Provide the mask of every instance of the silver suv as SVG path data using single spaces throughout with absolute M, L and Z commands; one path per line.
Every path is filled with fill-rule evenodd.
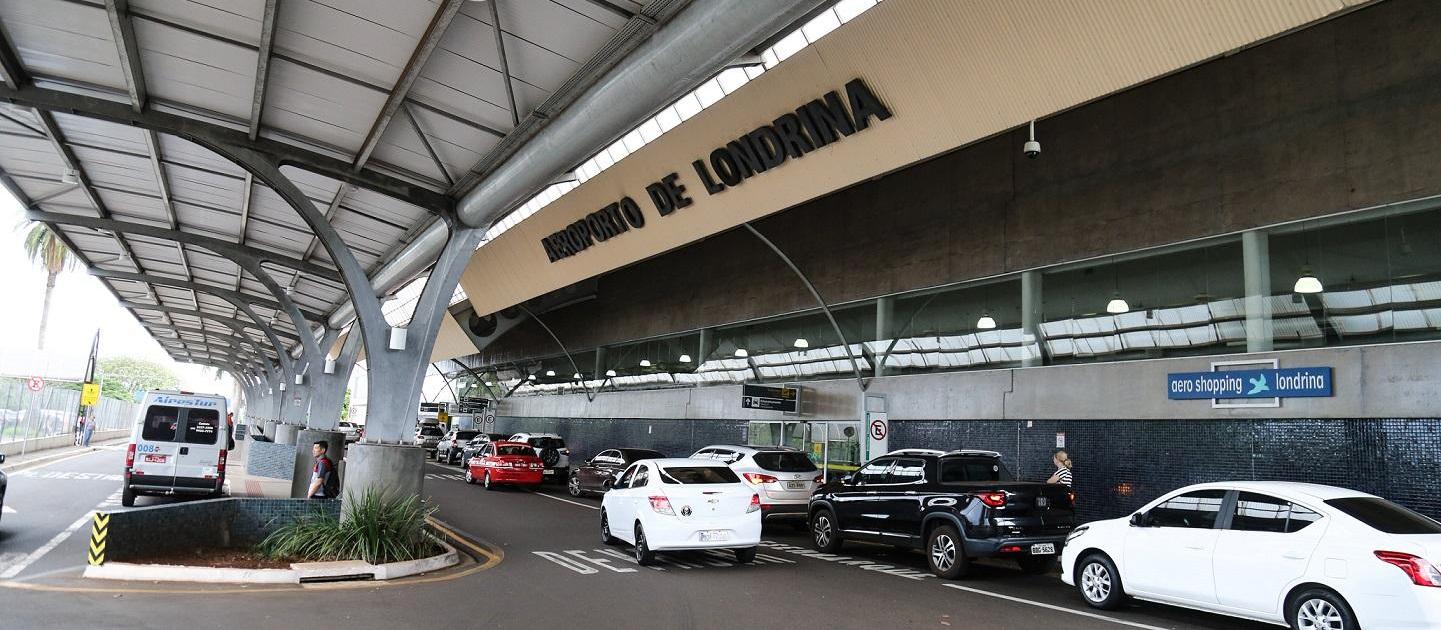
M 437 445 L 445 434 L 444 430 L 438 425 L 430 425 L 428 424 L 417 427 L 416 436 L 416 444 L 425 450 L 428 457 L 435 457 L 437 454 Z
M 543 481 L 558 481 L 565 484 L 569 476 L 569 449 L 560 435 L 553 433 L 518 433 L 511 436 L 508 441 L 528 444 L 536 450 L 544 465 L 544 474 Z
M 805 520 L 812 492 L 823 483 L 823 475 L 806 454 L 794 448 L 774 446 L 730 445 L 710 445 L 699 450 L 691 457 L 703 459 L 715 459 L 724 462 L 749 485 L 755 488 L 761 499 L 762 516 L 767 517 L 789 517 Z

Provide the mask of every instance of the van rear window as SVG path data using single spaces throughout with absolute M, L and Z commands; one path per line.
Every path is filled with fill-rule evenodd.
M 142 439 L 147 441 L 170 442 L 176 441 L 180 409 L 172 406 L 153 405 L 147 408 L 142 431 Z
M 189 408 L 187 412 L 186 424 L 182 441 L 191 444 L 202 444 L 209 445 L 215 443 L 219 424 L 219 415 L 217 410 L 207 409 Z

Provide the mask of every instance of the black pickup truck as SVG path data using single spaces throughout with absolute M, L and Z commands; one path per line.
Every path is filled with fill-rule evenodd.
M 1014 481 L 998 453 L 990 451 L 908 449 L 889 453 L 870 461 L 853 474 L 817 489 L 809 504 L 810 529 L 816 550 L 834 554 L 846 539 L 923 549 L 933 574 L 952 580 L 968 573 L 970 559 L 980 557 L 1014 558 L 1024 572 L 1041 573 L 1053 566 L 1068 533 L 1075 527 L 1074 494 L 1065 485 Z

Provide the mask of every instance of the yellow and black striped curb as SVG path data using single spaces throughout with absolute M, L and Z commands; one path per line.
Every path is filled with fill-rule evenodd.
M 110 514 L 106 513 L 96 512 L 93 517 L 92 531 L 89 544 L 88 557 L 88 565 L 97 566 L 104 564 L 105 560 Z

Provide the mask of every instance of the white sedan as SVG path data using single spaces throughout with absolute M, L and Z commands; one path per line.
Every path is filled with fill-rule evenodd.
M 1280 482 L 1228 482 L 1190 486 L 1165 495 L 1126 518 L 1089 523 L 1073 530 L 1062 554 L 1062 581 L 1075 586 L 1090 607 L 1116 609 L 1130 597 L 1283 625 L 1299 630 L 1368 630 L 1441 628 L 1441 523 L 1378 497 L 1331 486 Z
M 621 541 L 632 544 L 637 562 L 642 565 L 654 564 L 657 551 L 715 549 L 733 549 L 739 563 L 754 561 L 761 534 L 760 498 L 753 489 L 743 483 L 730 468 L 715 460 L 670 458 L 638 461 L 624 471 L 604 497 L 601 512 L 601 531 L 603 542 L 614 545 Z

